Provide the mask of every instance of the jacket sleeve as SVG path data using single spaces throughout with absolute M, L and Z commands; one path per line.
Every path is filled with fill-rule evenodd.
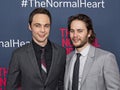
M 120 90 L 120 75 L 119 70 L 115 56 L 112 54 L 110 53 L 107 55 L 106 56 L 104 64 L 104 75 L 105 83 L 107 90 Z
M 61 69 L 62 67 L 61 74 L 59 75 L 58 88 L 57 90 L 64 90 L 64 78 L 65 70 L 66 58 L 66 54 L 65 50 L 62 54 L 62 56 L 61 60 L 63 64 L 62 63 Z
M 21 75 L 20 77 L 21 73 L 20 75 L 19 61 L 18 63 L 19 55 L 18 57 L 17 53 L 13 52 L 10 62 L 8 70 L 7 83 L 6 90 L 17 90 L 17 89 L 20 85 L 20 79 Z

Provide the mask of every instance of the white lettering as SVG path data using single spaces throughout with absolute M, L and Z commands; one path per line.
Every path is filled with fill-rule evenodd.
M 0 41 L 0 47 L 6 48 L 15 47 L 21 47 L 26 44 L 31 42 L 29 41 L 22 41 L 18 39 L 17 40 L 11 39 L 10 40 L 4 41 Z
M 61 8 L 66 8 L 64 7 L 69 8 L 105 8 L 105 4 L 104 0 L 95 1 L 85 0 L 76 0 L 72 1 L 68 0 L 70 1 L 66 0 L 67 1 L 63 0 L 65 1 L 61 0 L 63 1 L 55 0 L 29 0 L 27 1 L 25 2 L 27 3 L 23 2 L 21 3 L 22 7 L 24 7 L 28 6 L 28 2 L 29 4 L 29 6 L 32 7 L 46 7 Z

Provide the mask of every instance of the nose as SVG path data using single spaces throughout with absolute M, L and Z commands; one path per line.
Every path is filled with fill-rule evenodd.
M 75 37 L 77 36 L 77 32 L 75 31 L 73 34 L 74 38 Z
M 45 28 L 46 27 L 42 26 L 40 31 L 43 33 L 45 32 Z

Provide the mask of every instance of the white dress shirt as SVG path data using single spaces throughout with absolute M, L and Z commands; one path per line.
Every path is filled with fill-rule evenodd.
M 79 79 L 78 90 L 80 90 L 81 84 L 82 73 L 83 73 L 85 63 L 87 59 L 87 56 L 89 51 L 90 45 L 87 46 L 87 47 L 80 52 L 77 52 L 77 50 L 75 50 L 75 54 L 74 54 L 70 63 L 71 67 L 70 71 L 70 75 L 69 80 L 70 78 L 69 82 L 70 80 L 69 84 L 70 86 L 70 90 L 72 90 L 72 80 L 73 74 L 74 66 L 76 59 L 77 56 L 76 53 L 80 53 L 81 55 L 79 60 L 80 60 L 79 74 Z

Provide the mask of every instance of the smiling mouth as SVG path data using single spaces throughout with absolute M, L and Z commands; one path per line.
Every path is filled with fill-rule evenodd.
M 43 38 L 44 37 L 46 36 L 44 35 L 39 35 L 39 37 Z
M 72 40 L 75 42 L 78 42 L 80 40 L 78 39 L 73 38 Z

